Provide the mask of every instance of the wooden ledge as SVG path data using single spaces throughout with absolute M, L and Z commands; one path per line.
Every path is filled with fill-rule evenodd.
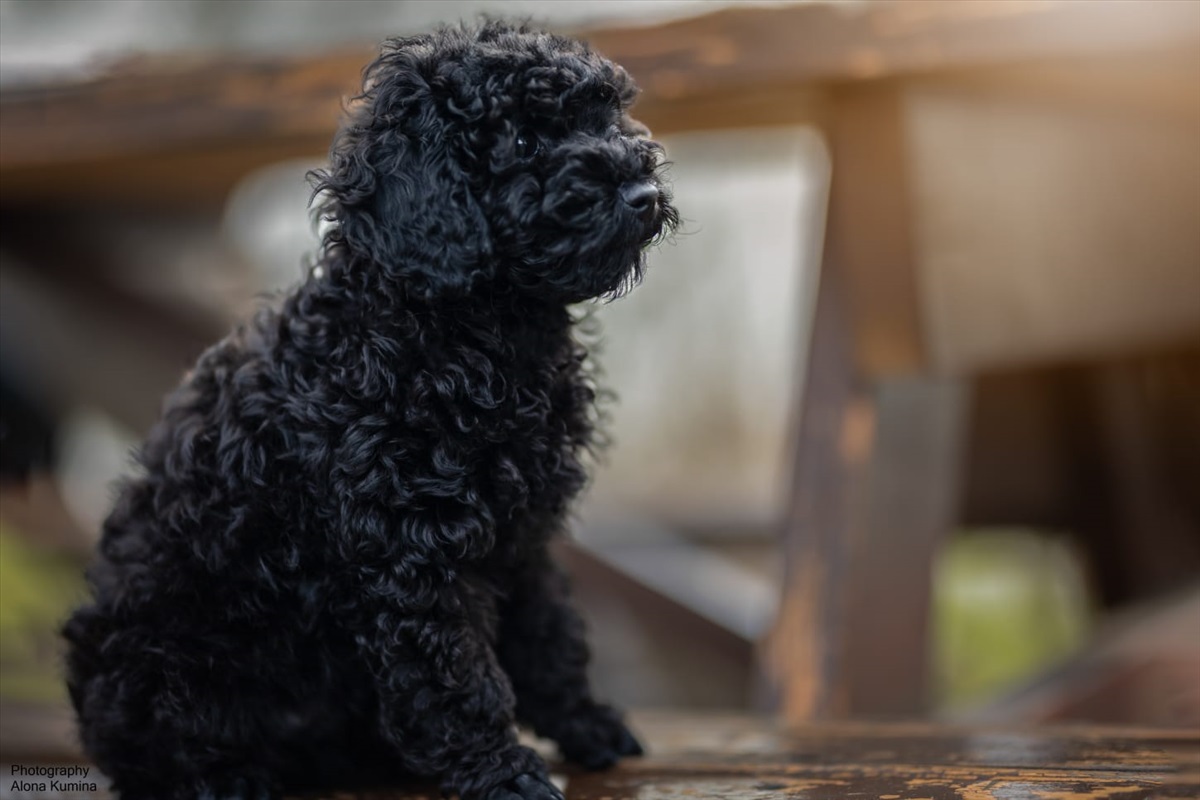
M 803 121 L 812 117 L 821 100 L 821 87 L 830 83 L 1166 47 L 1200 38 L 1200 8 L 1188 2 L 1121 0 L 1087 4 L 1070 0 L 981 0 L 951 4 L 940 0 L 912 0 L 902 3 L 839 3 L 727 8 L 707 15 L 645 27 L 602 28 L 576 32 L 631 71 L 645 89 L 636 113 L 658 133 Z M 307 58 L 192 57 L 150 57 L 121 61 L 90 80 L 6 88 L 0 94 L 0 205 L 92 199 L 163 203 L 217 203 L 240 177 L 257 166 L 292 157 L 320 157 L 327 148 L 345 99 L 357 90 L 361 68 L 374 50 L 364 46 Z
M 686 797 L 698 800 L 779 800 L 801 796 L 808 800 L 832 800 L 850 797 L 887 798 L 891 800 L 987 800 L 1018 797 L 1033 800 L 1195 798 L 1200 792 L 1200 731 L 1085 727 L 1012 731 L 954 728 L 928 723 L 891 724 L 847 723 L 786 727 L 745 715 L 656 712 L 635 714 L 632 722 L 648 743 L 652 754 L 643 759 L 627 760 L 615 769 L 600 773 L 562 772 L 568 800 L 645 800 Z M 434 800 L 437 792 L 415 787 L 409 790 L 335 796 L 341 800 Z M 108 793 L 62 795 L 109 800 Z M 6 786 L 11 780 L 7 767 L 0 775 Z

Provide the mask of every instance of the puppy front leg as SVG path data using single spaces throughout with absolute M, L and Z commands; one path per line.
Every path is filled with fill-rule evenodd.
M 531 725 L 536 733 L 557 742 L 564 757 L 590 769 L 601 769 L 612 765 L 622 756 L 638 756 L 644 752 L 616 710 L 593 699 L 586 672 L 590 654 L 586 643 L 584 623 L 570 602 L 568 579 L 543 549 L 519 570 L 513 581 L 513 588 L 502 609 L 497 651 L 501 664 L 511 679 L 516 694 L 518 719 Z
M 480 622 L 477 596 L 451 583 L 440 586 L 429 607 L 416 612 L 409 603 L 400 601 L 372 609 L 368 616 L 371 628 L 356 639 L 374 677 L 380 704 L 381 734 L 395 748 L 406 772 L 439 777 L 444 791 L 456 793 L 464 800 L 563 800 L 561 793 L 548 780 L 545 764 L 535 752 L 517 743 L 514 727 L 514 700 L 510 683 L 499 665 Z M 395 578 L 376 576 L 370 591 L 376 596 L 412 599 L 411 586 L 400 586 Z

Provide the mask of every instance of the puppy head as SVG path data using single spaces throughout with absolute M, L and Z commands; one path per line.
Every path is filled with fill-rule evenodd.
M 316 174 L 316 188 L 324 193 L 322 212 L 335 223 L 326 235 L 325 248 L 346 251 L 352 262 L 385 272 L 428 296 L 507 287 L 548 300 L 570 302 L 619 293 L 640 277 L 645 247 L 673 228 L 678 218 L 659 174 L 661 149 L 627 113 L 637 89 L 625 71 L 576 41 L 493 21 L 476 28 L 450 28 L 424 35 L 387 41 L 380 56 L 365 71 L 364 89 L 333 145 L 330 170 Z

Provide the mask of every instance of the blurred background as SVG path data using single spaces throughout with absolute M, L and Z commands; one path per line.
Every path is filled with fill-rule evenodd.
M 675 242 L 655 252 L 644 285 L 620 302 L 598 306 L 615 443 L 562 550 L 592 629 L 598 691 L 629 707 L 746 710 L 804 719 L 922 717 L 993 721 L 1200 724 L 1200 2 L 1024 0 L 764 3 L 648 0 L 365 2 L 356 0 L 0 0 L 0 749 L 5 760 L 72 753 L 54 629 L 82 594 L 81 575 L 118 477 L 168 391 L 202 350 L 269 293 L 298 281 L 315 246 L 304 171 L 321 163 L 344 101 L 380 39 L 483 13 L 529 16 L 553 29 L 582 35 L 629 70 L 645 89 L 635 111 L 666 145 L 683 226 Z

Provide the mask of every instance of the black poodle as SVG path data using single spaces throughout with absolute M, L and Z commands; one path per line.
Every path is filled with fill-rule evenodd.
M 539 756 L 516 741 L 516 721 L 555 741 L 565 758 L 596 769 L 641 750 L 616 711 L 594 700 L 585 675 L 589 655 L 581 622 L 546 545 L 565 530 L 568 506 L 587 481 L 586 462 L 594 441 L 596 392 L 568 305 L 591 298 L 616 296 L 637 282 L 646 246 L 673 228 L 677 218 L 659 176 L 661 150 L 626 113 L 637 91 L 625 71 L 576 41 L 498 22 L 388 41 L 370 67 L 332 148 L 330 168 L 314 175 L 328 226 L 317 267 L 306 281 L 207 352 L 173 395 L 140 454 L 141 473 L 123 485 L 89 576 L 95 599 L 68 620 L 68 683 L 84 746 L 126 800 L 272 799 L 287 791 L 386 783 L 427 775 L 467 800 L 560 799 Z

